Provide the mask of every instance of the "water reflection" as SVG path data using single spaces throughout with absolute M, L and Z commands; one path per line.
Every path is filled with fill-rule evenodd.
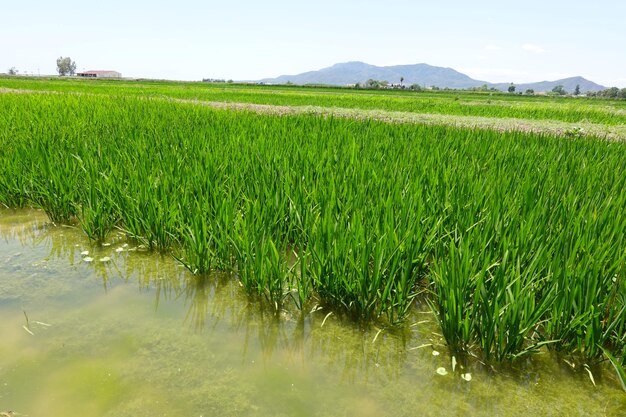
M 215 326 L 224 312 L 226 303 L 212 302 L 216 296 L 229 277 L 216 274 L 212 276 L 185 277 L 182 281 L 181 291 L 177 296 L 178 299 L 182 298 L 186 308 L 186 313 L 183 322 L 197 333 L 202 333 L 206 327 Z M 207 323 L 206 320 L 209 315 L 214 319 Z
M 34 210 L 20 210 L 0 209 L 0 236 L 5 243 L 13 241 L 18 241 L 24 247 L 32 247 L 37 245 L 37 238 L 49 228 L 53 226 L 42 211 Z
M 78 228 L 51 225 L 42 213 L 34 210 L 22 211 L 5 210 L 0 213 L 0 235 L 5 242 L 18 241 L 23 248 L 45 253 L 44 258 L 49 269 L 52 264 L 57 272 L 73 266 L 78 277 L 87 277 L 93 283 L 100 283 L 101 288 L 106 292 L 117 286 L 134 283 L 143 296 L 150 295 L 155 313 L 165 304 L 181 310 L 180 323 L 192 333 L 212 338 L 222 338 L 225 329 L 241 336 L 239 347 L 241 363 L 256 359 L 268 364 L 278 360 L 303 366 L 313 358 L 323 359 L 328 367 L 341 371 L 341 380 L 348 382 L 368 380 L 371 374 L 390 380 L 399 376 L 407 359 L 407 344 L 411 336 L 408 328 L 382 331 L 374 327 L 364 329 L 356 325 L 352 326 L 322 309 L 314 312 L 300 312 L 294 308 L 279 313 L 246 296 L 232 275 L 220 272 L 209 276 L 194 276 L 168 256 L 149 253 L 120 233 L 114 233 L 103 245 L 91 243 Z M 92 260 L 86 263 L 86 251 Z

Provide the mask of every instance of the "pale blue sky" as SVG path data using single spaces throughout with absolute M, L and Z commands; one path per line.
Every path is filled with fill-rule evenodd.
M 227 2 L 183 0 L 174 1 L 68 0 L 56 2 L 0 0 L 0 73 L 14 66 L 22 72 L 54 74 L 56 57 L 69 56 L 76 61 L 78 70 L 113 69 L 122 72 L 124 76 L 192 80 L 205 78 L 257 79 L 318 69 L 340 62 L 357 60 L 377 65 L 424 63 L 454 68 L 478 79 L 496 82 L 529 82 L 579 75 L 608 86 L 626 87 L 626 2 L 620 0 L 492 1 L 426 1 L 391 0 L 385 1 L 322 0 L 306 2 L 276 0 Z

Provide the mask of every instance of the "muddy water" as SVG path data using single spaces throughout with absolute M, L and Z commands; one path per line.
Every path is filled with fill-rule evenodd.
M 307 416 L 569 415 L 626 415 L 626 396 L 611 373 L 594 368 L 595 388 L 585 370 L 573 370 L 563 361 L 544 353 L 511 369 L 490 370 L 475 362 L 452 372 L 451 359 L 437 334 L 434 319 L 427 311 L 416 313 L 405 328 L 398 330 L 361 329 L 323 310 L 301 316 L 295 312 L 283 312 L 278 319 L 247 299 L 231 277 L 217 276 L 198 280 L 169 258 L 147 253 L 116 235 L 103 246 L 94 246 L 77 229 L 50 225 L 41 212 L 0 210 L 0 412 L 11 410 L 27 416 Z M 437 368 L 445 367 L 448 375 L 438 375 Z M 470 373 L 471 382 L 460 378 Z

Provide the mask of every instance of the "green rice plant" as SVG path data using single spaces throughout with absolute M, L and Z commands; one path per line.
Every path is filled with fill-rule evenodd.
M 380 294 L 380 303 L 378 315 L 385 314 L 389 323 L 395 324 L 403 321 L 410 312 L 415 298 L 420 290 L 420 280 L 425 280 L 428 270 L 428 259 L 433 256 L 434 249 L 437 239 L 438 225 L 433 225 L 425 218 L 418 217 L 411 220 L 405 233 L 390 233 L 389 238 L 393 240 L 390 246 L 395 249 L 387 263 L 387 271 Z
M 103 242 L 118 223 L 118 214 L 109 196 L 101 194 L 103 192 L 95 188 L 89 191 L 90 195 L 83 200 L 80 209 L 79 219 L 82 229 L 89 238 L 99 242 Z
M 6 139 L 0 143 L 0 160 L 5 161 L 0 167 L 0 206 L 19 208 L 24 207 L 30 202 L 29 197 L 32 192 L 29 189 L 29 176 L 24 174 L 24 162 L 22 157 L 9 157 L 20 151 L 20 148 L 11 143 L 12 139 Z
M 43 209 L 52 222 L 64 224 L 72 222 L 77 214 L 78 200 L 77 196 L 79 183 L 77 179 L 79 175 L 77 164 L 71 157 L 62 155 L 62 151 L 51 149 L 47 147 L 33 150 L 40 158 L 36 161 L 30 161 L 34 165 L 30 168 L 36 173 L 29 188 L 33 191 L 29 198 L 35 206 Z
M 624 367 L 624 361 L 619 361 L 606 349 L 602 348 L 603 353 L 610 362 L 614 368 L 616 372 L 619 381 L 621 385 L 623 390 L 626 391 L 626 371 Z
M 295 261 L 290 269 L 291 273 L 289 275 L 289 293 L 295 305 L 299 310 L 303 311 L 308 302 L 311 298 L 312 294 L 312 278 L 309 272 L 310 258 L 310 254 L 305 251 L 298 251 L 296 248 L 293 252 L 295 259 Z
M 433 299 L 430 300 L 432 308 L 436 313 L 444 337 L 452 352 L 456 354 L 470 350 L 473 340 L 473 328 L 474 322 L 472 314 L 472 296 L 475 292 L 475 282 L 477 278 L 472 272 L 471 255 L 469 246 L 461 236 L 450 236 L 435 250 L 435 261 L 430 272 L 432 284 Z
M 625 145 L 581 137 L 569 139 L 526 133 L 504 133 L 478 129 L 400 124 L 307 115 L 275 116 L 212 109 L 196 104 L 141 97 L 135 84 L 78 84 L 53 81 L 28 86 L 71 92 L 98 90 L 92 95 L 3 93 L 0 103 L 0 204 L 43 207 L 54 222 L 79 222 L 91 239 L 102 240 L 115 227 L 149 248 L 174 255 L 201 280 L 216 270 L 233 273 L 247 293 L 278 311 L 292 303 L 302 311 L 315 302 L 357 320 L 397 324 L 409 315 L 418 293 L 426 291 L 446 340 L 454 352 L 475 354 L 491 361 L 513 360 L 543 347 L 579 355 L 587 361 L 600 360 L 605 349 L 624 365 L 626 324 L 626 194 Z M 228 99 L 279 104 L 336 103 L 343 106 L 481 113 L 494 106 L 479 96 L 483 110 L 467 110 L 444 95 L 406 96 L 337 91 L 316 94 L 306 89 L 280 89 L 273 95 L 266 89 L 219 90 L 192 86 L 184 94 L 165 83 L 147 83 L 145 95 Z M 492 115 L 514 114 L 575 119 L 599 110 L 596 105 L 556 108 L 552 101 L 511 101 L 506 109 L 493 110 Z
M 82 174 L 80 178 L 84 179 L 79 187 L 79 194 L 78 199 L 80 206 L 78 218 L 82 228 L 86 235 L 91 239 L 100 242 L 104 241 L 109 234 L 117 224 L 119 220 L 119 216 L 115 203 L 115 199 L 111 194 L 112 188 L 108 183 L 112 180 L 105 172 L 99 171 L 98 165 L 85 165 L 83 160 L 79 157 L 76 157 Z
M 54 79 L 0 78 L 0 86 L 9 88 L 61 92 L 68 94 L 85 93 L 109 96 L 163 98 L 215 102 L 263 104 L 286 106 L 313 106 L 329 108 L 355 109 L 496 118 L 511 118 L 531 120 L 555 120 L 572 123 L 591 123 L 615 126 L 623 125 L 626 121 L 624 101 L 542 96 L 522 96 L 503 93 L 488 93 L 465 91 L 423 91 L 418 93 L 405 91 L 383 90 L 374 91 L 343 88 L 322 88 L 287 86 L 235 85 L 226 86 L 222 84 L 134 81 L 123 80 L 117 81 Z
M 285 259 L 281 254 L 284 250 L 274 242 L 253 219 L 248 219 L 243 215 L 236 224 L 236 236 L 234 240 L 234 246 L 236 255 L 237 267 L 236 273 L 245 290 L 250 294 L 261 296 L 277 311 L 282 307 L 284 299 L 288 294 L 286 286 L 289 279 L 290 270 Z M 247 209 L 253 211 L 259 209 L 257 204 L 252 203 Z
M 522 258 L 505 252 L 501 260 L 485 268 L 477 281 L 474 304 L 474 330 L 482 351 L 487 359 L 494 357 L 497 361 L 518 357 L 532 352 L 540 346 L 554 342 L 538 339 L 543 317 L 551 305 L 554 296 L 552 292 L 537 293 L 545 280 L 549 280 L 550 275 L 542 276 L 541 265 L 543 252 L 539 249 L 531 261 L 522 269 Z M 516 259 L 516 263 L 511 265 L 511 258 Z
M 200 214 L 195 216 L 186 224 L 186 228 L 179 232 L 181 239 L 182 255 L 176 258 L 194 274 L 201 273 L 207 273 L 213 270 L 217 257 L 215 249 L 215 235 L 212 229 L 212 223 L 200 206 Z
M 623 295 L 625 288 L 622 282 L 626 263 L 626 255 L 623 251 L 625 237 L 622 231 L 626 228 L 623 217 L 610 219 L 614 214 L 614 204 L 622 205 L 623 201 L 592 202 L 586 207 L 581 205 L 580 197 L 571 193 L 560 208 L 567 214 L 567 224 L 555 239 L 555 249 L 559 256 L 552 259 L 555 276 L 551 283 L 558 295 L 551 313 L 546 323 L 546 332 L 551 338 L 560 339 L 555 348 L 562 350 L 577 352 L 587 358 L 593 358 L 601 355 L 601 347 L 612 345 L 619 350 L 624 346 L 623 333 L 626 318 Z

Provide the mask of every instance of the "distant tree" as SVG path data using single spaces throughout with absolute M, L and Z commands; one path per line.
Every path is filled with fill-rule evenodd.
M 402 75 L 400 78 L 400 84 L 402 87 L 404 79 L 404 78 Z
M 508 92 L 510 93 L 514 93 L 516 89 L 515 85 L 512 83 L 511 83 L 508 88 Z
M 354 86 L 354 88 L 359 89 L 361 86 L 359 82 L 357 82 Z
M 552 92 L 559 95 L 563 95 L 567 94 L 566 90 L 565 90 L 563 85 L 556 85 L 552 90 Z
M 17 75 L 19 71 L 14 67 L 10 67 L 8 71 L 8 75 Z
M 578 96 L 580 93 L 580 86 L 581 85 L 577 84 L 574 91 L 573 95 L 576 96 Z
M 410 90 L 417 91 L 421 91 L 422 89 L 422 88 L 419 84 L 415 83 L 409 87 Z
M 433 85 L 431 86 L 431 90 L 439 90 L 441 89 L 437 86 Z
M 619 98 L 624 99 L 626 99 L 626 88 L 622 88 L 621 90 L 620 88 L 619 94 Z
M 232 83 L 235 82 L 231 79 L 230 79 L 226 82 L 228 83 Z
M 70 57 L 59 57 L 56 62 L 57 64 L 57 71 L 60 76 L 74 75 L 76 70 L 76 62 L 72 61 Z
M 534 93 L 534 89 L 527 89 L 525 92 L 526 95 L 534 95 L 535 91 Z
M 387 87 L 389 83 L 385 80 L 382 80 L 368 79 L 365 84 L 365 88 L 377 89 L 380 88 Z
M 601 97 L 612 98 L 618 98 L 620 92 L 619 88 L 615 87 L 613 87 L 597 92 L 597 96 Z

